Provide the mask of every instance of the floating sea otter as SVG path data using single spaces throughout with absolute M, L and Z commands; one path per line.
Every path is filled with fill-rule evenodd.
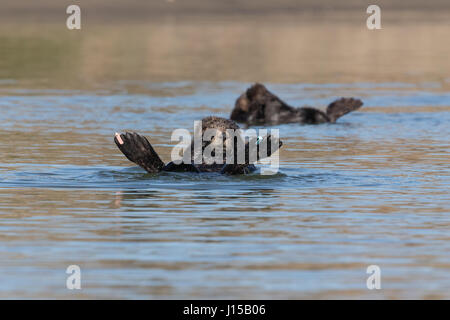
M 209 141 L 202 141 L 201 150 L 202 154 L 209 145 L 209 150 L 213 144 L 224 150 L 219 158 L 224 161 L 218 161 L 211 163 L 206 163 L 202 155 L 199 165 L 197 163 L 194 142 L 190 144 L 191 155 L 186 164 L 186 161 L 179 163 L 172 161 L 165 165 L 146 138 L 136 133 L 132 133 L 128 132 L 124 134 L 116 133 L 114 139 L 115 143 L 125 156 L 131 161 L 135 163 L 150 173 L 156 173 L 162 171 L 185 172 L 218 172 L 228 174 L 243 174 L 253 172 L 257 168 L 251 163 L 270 156 L 282 146 L 282 141 L 271 135 L 264 137 L 254 137 L 244 144 L 243 138 L 238 131 L 239 127 L 234 121 L 217 117 L 207 117 L 202 120 L 202 137 L 206 130 L 211 129 L 218 133 Z M 229 162 L 226 157 L 231 147 L 233 151 Z M 239 158 L 239 146 L 243 147 L 242 157 Z M 238 133 L 230 136 L 230 132 L 236 132 Z
M 235 121 L 249 125 L 260 125 L 264 124 L 269 125 L 288 123 L 313 124 L 327 123 L 335 123 L 337 119 L 350 112 L 359 109 L 363 104 L 362 100 L 351 98 L 342 98 L 335 101 L 328 105 L 326 112 L 310 107 L 305 107 L 295 108 L 290 106 L 273 94 L 262 84 L 256 83 L 251 87 L 236 100 L 235 106 L 231 114 L 230 118 Z

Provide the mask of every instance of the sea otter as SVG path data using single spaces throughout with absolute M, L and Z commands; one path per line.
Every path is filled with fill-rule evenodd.
M 128 132 L 124 134 L 116 133 L 114 139 L 115 143 L 125 156 L 131 161 L 135 163 L 150 173 L 157 173 L 161 171 L 186 172 L 219 172 L 225 174 L 244 174 L 253 172 L 256 168 L 251 162 L 252 159 L 259 160 L 270 156 L 282 146 L 282 142 L 278 138 L 268 135 L 264 138 L 258 137 L 250 139 L 245 145 L 242 136 L 238 133 L 231 137 L 227 129 L 239 130 L 239 126 L 234 121 L 218 117 L 211 116 L 202 119 L 202 137 L 207 129 L 211 129 L 216 130 L 217 134 L 209 141 L 202 141 L 201 149 L 202 153 L 211 144 L 221 143 L 223 150 L 223 160 L 219 163 L 206 163 L 201 157 L 201 164 L 196 164 L 194 160 L 195 154 L 193 141 L 190 146 L 191 152 L 191 157 L 188 163 L 184 162 L 177 164 L 173 161 L 165 165 L 147 139 L 145 137 L 133 132 Z M 234 148 L 234 157 L 231 163 L 227 163 L 226 158 L 228 148 Z M 239 161 L 237 148 L 240 144 L 238 142 L 242 143 L 244 153 L 243 161 Z M 255 151 L 257 152 L 253 158 L 250 153 Z M 232 138 L 234 143 L 230 144 Z
M 341 98 L 329 104 L 325 112 L 311 107 L 305 107 L 295 108 L 290 106 L 268 90 L 263 84 L 257 83 L 247 89 L 236 101 L 235 106 L 230 117 L 232 120 L 249 125 L 260 125 L 264 124 L 269 125 L 288 123 L 313 124 L 328 123 L 335 123 L 337 119 L 350 112 L 358 109 L 364 104 L 361 100 L 353 98 Z

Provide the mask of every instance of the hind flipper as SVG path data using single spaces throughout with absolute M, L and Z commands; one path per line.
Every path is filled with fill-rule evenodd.
M 151 145 L 145 137 L 141 136 L 134 132 L 132 133 L 128 132 L 124 134 L 116 133 L 114 139 L 115 143 L 121 151 L 130 161 L 135 163 L 150 173 L 156 173 L 161 171 L 164 166 L 164 164 L 159 157 Z
M 329 104 L 327 108 L 326 113 L 328 117 L 332 123 L 336 122 L 337 119 L 348 113 L 358 109 L 363 105 L 363 103 L 360 99 L 350 98 L 341 98 Z

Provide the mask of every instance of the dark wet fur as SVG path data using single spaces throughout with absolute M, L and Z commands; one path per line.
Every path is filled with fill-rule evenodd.
M 127 158 L 132 162 L 136 163 L 147 171 L 151 173 L 159 172 L 164 168 L 164 164 L 160 158 L 146 138 L 135 133 L 128 132 L 120 135 L 123 142 L 121 145 L 115 136 L 114 141 L 118 147 Z
M 233 164 L 217 164 L 219 163 L 208 164 L 204 163 L 195 165 L 193 159 L 194 155 L 192 151 L 191 163 L 184 163 L 176 164 L 170 161 L 166 166 L 162 161 L 147 139 L 144 137 L 134 132 L 128 132 L 124 134 L 119 134 L 124 144 L 120 144 L 116 136 L 114 140 L 118 147 L 127 158 L 141 167 L 150 173 L 157 173 L 161 171 L 180 172 L 219 172 L 225 174 L 245 174 L 253 172 L 256 168 L 249 160 L 249 143 L 257 143 L 254 139 L 245 144 L 246 149 L 245 160 L 245 164 L 238 164 L 236 156 Z M 224 134 L 227 129 L 239 129 L 239 127 L 234 121 L 217 117 L 207 117 L 202 120 L 202 134 L 207 129 L 216 129 Z M 278 145 L 275 140 L 276 149 L 271 151 L 271 141 L 272 137 L 270 135 L 264 138 L 267 145 L 267 156 L 269 156 L 282 146 L 282 142 L 278 139 Z M 237 144 L 235 140 L 235 156 L 237 153 Z M 208 142 L 202 146 L 202 152 L 208 144 Z M 259 145 L 257 145 L 258 159 L 259 161 Z M 193 144 L 189 148 L 193 149 Z M 224 150 L 224 155 L 226 154 L 226 150 Z
M 342 98 L 335 101 L 328 105 L 326 112 L 310 107 L 305 107 L 295 108 L 289 105 L 272 93 L 262 84 L 256 83 L 251 87 L 236 100 L 235 107 L 232 112 L 230 117 L 232 120 L 250 125 L 260 125 L 264 124 L 269 125 L 288 123 L 313 124 L 327 123 L 334 123 L 337 119 L 350 112 L 358 109 L 364 104 L 361 100 L 353 98 Z

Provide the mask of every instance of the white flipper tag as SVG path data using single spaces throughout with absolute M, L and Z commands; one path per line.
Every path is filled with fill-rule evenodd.
M 116 139 L 118 140 L 119 144 L 123 145 L 124 143 L 119 133 L 116 132 L 115 135 Z

